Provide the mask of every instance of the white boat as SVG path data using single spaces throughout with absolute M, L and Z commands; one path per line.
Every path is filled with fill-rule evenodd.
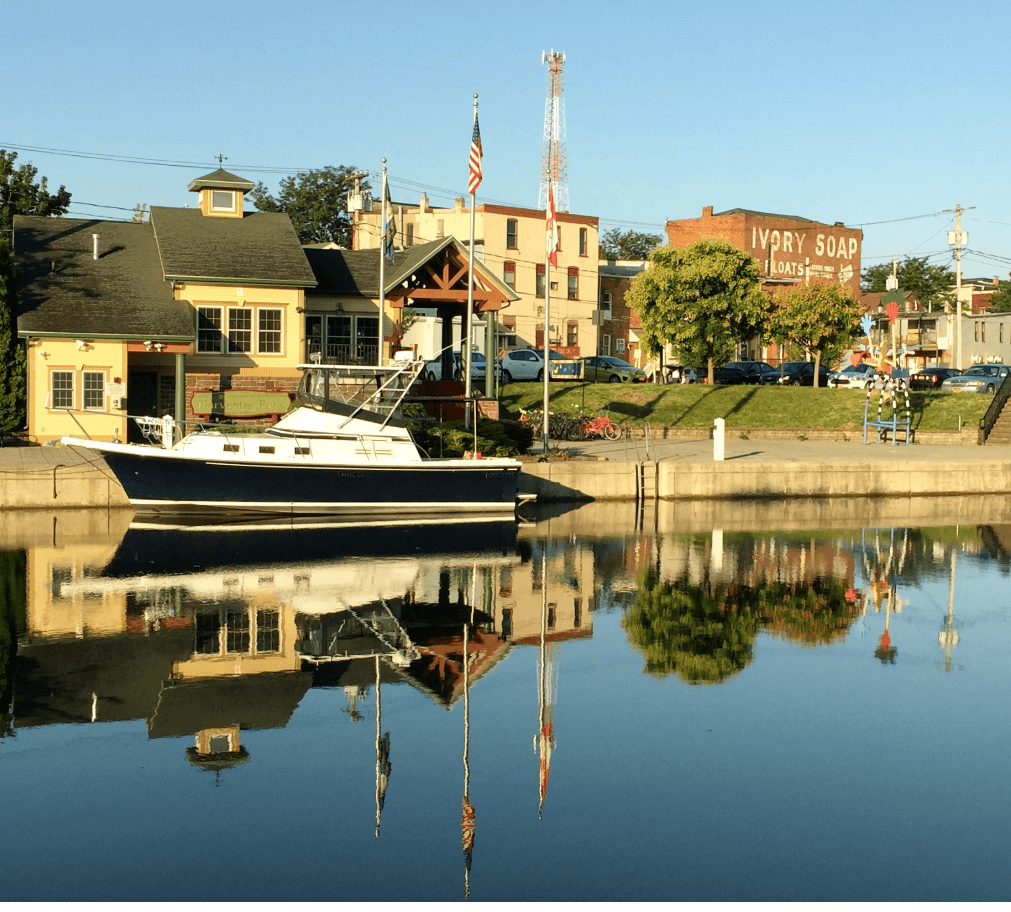
M 403 422 L 402 401 L 424 365 L 415 360 L 390 367 L 376 367 L 303 364 L 295 408 L 264 432 L 207 425 L 179 439 L 173 419 L 136 419 L 154 444 L 109 442 L 65 436 L 61 443 L 99 451 L 121 484 L 137 512 L 205 513 L 222 511 L 292 515 L 393 516 L 512 513 L 518 502 L 519 461 L 506 458 L 424 458 Z

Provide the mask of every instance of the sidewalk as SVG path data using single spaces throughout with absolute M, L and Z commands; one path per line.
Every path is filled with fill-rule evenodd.
M 799 462 L 891 463 L 916 462 L 997 463 L 1011 461 L 1011 445 L 963 446 L 875 443 L 864 445 L 862 441 L 766 440 L 757 439 L 743 440 L 729 430 L 725 440 L 725 458 L 727 462 L 737 461 L 778 463 Z M 585 455 L 618 462 L 652 462 L 679 461 L 691 463 L 713 462 L 713 443 L 712 439 L 690 440 L 666 439 L 648 441 L 626 439 L 617 441 L 596 440 L 575 442 L 565 441 L 551 441 L 551 449 L 565 449 L 572 455 Z M 538 444 L 531 452 L 543 452 Z

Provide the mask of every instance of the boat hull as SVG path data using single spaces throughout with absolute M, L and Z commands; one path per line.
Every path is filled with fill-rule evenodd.
M 220 511 L 293 515 L 400 516 L 463 513 L 513 512 L 517 503 L 519 464 L 511 461 L 454 460 L 392 464 L 290 464 L 191 457 L 152 447 L 100 444 L 91 448 L 99 450 L 138 513 L 211 513 Z

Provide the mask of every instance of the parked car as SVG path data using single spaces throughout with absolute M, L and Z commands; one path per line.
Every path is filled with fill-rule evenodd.
M 934 367 L 927 367 L 912 373 L 909 385 L 912 390 L 938 390 L 945 379 L 958 376 L 962 372 L 954 368 Z
M 765 362 L 761 361 L 735 361 L 729 363 L 724 367 L 742 370 L 747 378 L 743 381 L 748 384 L 769 384 L 777 382 L 780 370 Z
M 473 351 L 471 375 L 472 380 L 484 380 L 487 372 L 487 362 L 484 353 Z M 436 358 L 426 362 L 425 368 L 424 379 L 433 381 L 442 379 L 442 358 Z M 453 380 L 463 380 L 463 364 L 461 351 L 453 351 Z M 498 378 L 502 379 L 502 365 L 500 360 L 496 358 L 495 367 Z
M 584 379 L 594 382 L 609 382 L 613 383 L 629 381 L 634 382 L 646 382 L 646 375 L 644 371 L 619 358 L 608 356 L 594 356 L 583 359 L 584 367 Z
M 714 383 L 722 385 L 744 385 L 749 383 L 748 373 L 742 368 L 728 364 L 714 369 Z
M 526 349 L 514 349 L 506 353 L 501 360 L 502 368 L 502 382 L 523 381 L 539 381 L 543 378 L 544 350 Z M 550 351 L 550 360 L 569 360 L 557 352 Z
M 958 392 L 994 393 L 1011 371 L 1009 367 L 1003 364 L 981 364 L 969 368 L 956 376 L 950 377 L 942 381 L 941 389 L 945 391 Z
M 827 386 L 834 388 L 849 388 L 870 389 L 874 387 L 878 372 L 873 365 L 866 363 L 858 365 L 850 365 L 840 371 L 831 373 L 828 378 Z
M 814 386 L 815 367 L 814 362 L 801 361 L 785 362 L 779 370 L 778 384 L 786 386 Z M 824 365 L 820 365 L 819 376 L 819 386 L 826 386 L 830 372 Z

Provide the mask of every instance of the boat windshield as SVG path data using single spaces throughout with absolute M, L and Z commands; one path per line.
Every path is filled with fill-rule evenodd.
M 296 396 L 300 405 L 324 411 L 347 415 L 354 415 L 364 411 L 380 415 L 387 421 L 396 414 L 407 392 L 420 373 L 423 361 L 403 363 L 393 367 L 315 365 L 298 365 L 303 374 Z

